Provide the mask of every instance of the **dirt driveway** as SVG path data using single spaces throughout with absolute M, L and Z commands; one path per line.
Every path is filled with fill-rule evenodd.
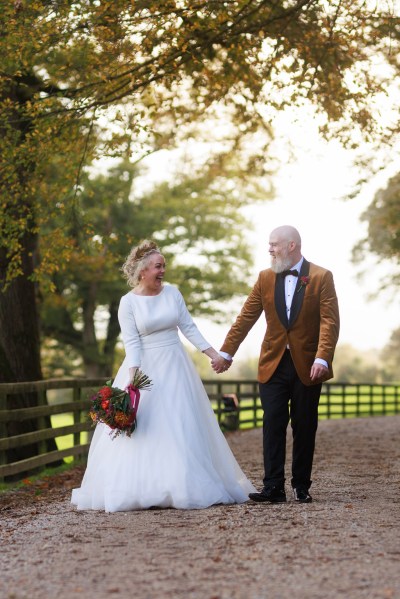
M 0 599 L 72 599 L 76 598 L 195 599 L 357 599 L 400 598 L 400 416 L 320 422 L 318 435 L 312 492 L 313 504 L 299 505 L 290 500 L 287 504 L 271 505 L 248 503 L 241 505 L 213 507 L 205 510 L 153 510 L 111 514 L 77 511 L 69 505 L 70 488 L 79 484 L 83 469 L 76 469 L 33 489 L 9 492 L 0 496 L 1 542 Z M 260 429 L 229 434 L 228 440 L 245 472 L 259 487 L 262 469 Z

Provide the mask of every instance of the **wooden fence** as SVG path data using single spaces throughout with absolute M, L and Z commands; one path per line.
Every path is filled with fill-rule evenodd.
M 10 476 L 25 475 L 66 458 L 77 460 L 83 458 L 87 455 L 92 427 L 88 414 L 91 394 L 104 383 L 106 379 L 50 379 L 45 381 L 5 384 L 0 384 L 0 480 Z M 319 410 L 320 418 L 343 418 L 382 415 L 391 415 L 400 413 L 400 385 L 383 385 L 332 383 L 323 384 Z M 204 384 L 222 430 L 234 430 L 238 428 L 254 428 L 262 425 L 262 412 L 258 391 L 258 383 L 253 381 L 204 380 Z M 37 391 L 39 400 L 37 406 L 28 408 L 8 409 L 7 396 Z M 19 422 L 30 419 L 37 419 L 37 431 L 13 436 L 7 436 L 6 422 Z M 37 446 L 37 455 L 29 458 L 7 463 L 7 452 L 32 444 Z M 48 452 L 45 443 L 50 439 L 55 439 L 59 449 Z M 51 427 L 46 426 L 49 417 L 52 423 Z

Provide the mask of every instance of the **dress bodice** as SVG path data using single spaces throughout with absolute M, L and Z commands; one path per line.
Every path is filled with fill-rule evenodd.
M 132 292 L 127 293 L 121 299 L 118 315 L 129 367 L 141 366 L 141 352 L 149 348 L 159 347 L 179 342 L 178 329 L 197 348 L 202 351 L 211 346 L 201 334 L 188 311 L 182 296 L 178 289 L 171 285 L 164 285 L 160 293 L 154 296 L 147 296 L 137 295 Z

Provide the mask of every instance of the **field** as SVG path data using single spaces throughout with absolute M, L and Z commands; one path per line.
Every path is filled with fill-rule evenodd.
M 59 414 L 51 416 L 51 423 L 53 428 L 57 428 L 74 424 L 72 412 L 66 414 Z M 73 435 L 69 434 L 56 438 L 57 449 L 61 450 L 73 447 L 74 443 Z M 83 431 L 80 435 L 80 444 L 87 443 L 88 441 L 89 434 Z M 64 458 L 65 463 L 73 463 L 73 456 L 68 457 Z

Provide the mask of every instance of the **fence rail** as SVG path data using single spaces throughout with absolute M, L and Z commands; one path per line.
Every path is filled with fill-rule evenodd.
M 10 476 L 25 475 L 45 466 L 66 459 L 81 459 L 87 455 L 92 427 L 88 414 L 90 403 L 90 395 L 100 386 L 104 384 L 105 379 L 51 379 L 44 381 L 0 384 L 0 480 Z M 380 384 L 382 385 L 337 383 L 324 383 L 322 389 L 319 410 L 319 418 L 344 418 L 400 414 L 400 385 Z M 262 425 L 262 410 L 256 381 L 222 380 L 204 380 L 203 382 L 219 423 L 223 430 L 234 430 L 238 428 L 254 428 Z M 30 392 L 38 393 L 39 405 L 27 408 L 8 409 L 10 395 Z M 36 420 L 37 430 L 12 436 L 7 435 L 7 424 L 24 421 L 25 420 Z M 15 459 L 10 462 L 7 456 L 11 453 L 31 444 L 36 444 L 36 455 L 23 459 Z M 58 449 L 53 451 L 47 451 L 45 442 L 52 439 L 56 441 Z M 51 418 L 51 427 L 43 425 L 46 418 Z

